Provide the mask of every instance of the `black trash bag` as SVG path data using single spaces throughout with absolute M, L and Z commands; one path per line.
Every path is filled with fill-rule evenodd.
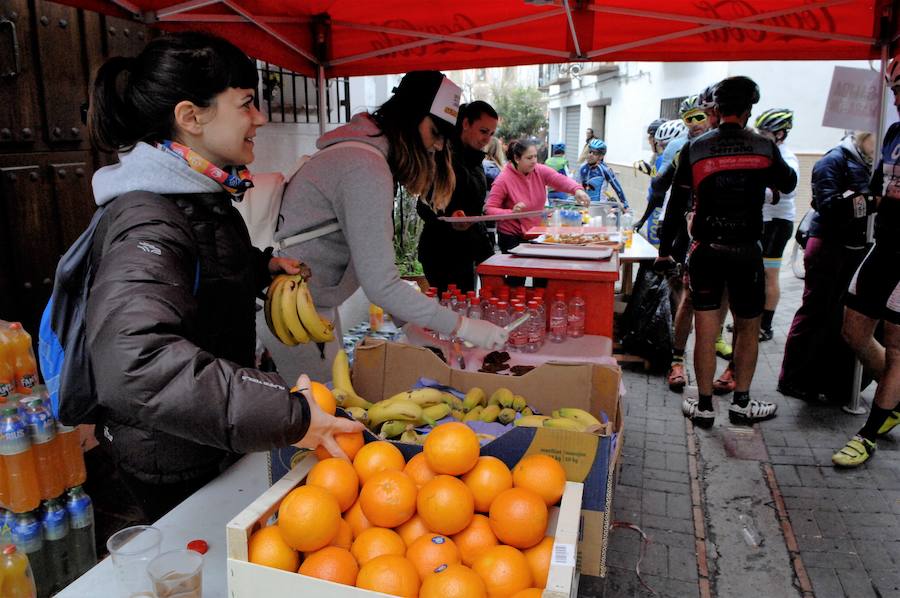
M 665 370 L 670 365 L 673 352 L 673 309 L 671 299 L 671 291 L 667 275 L 656 271 L 646 265 L 642 265 L 639 270 L 632 294 L 627 307 L 620 320 L 619 333 L 623 349 L 629 354 L 638 356 L 649 361 L 652 370 Z

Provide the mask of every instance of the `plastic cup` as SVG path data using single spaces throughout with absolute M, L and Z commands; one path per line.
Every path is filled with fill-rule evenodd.
M 166 552 L 161 554 L 152 560 L 147 566 L 147 573 L 152 581 L 156 598 L 202 598 L 202 578 L 203 556 L 192 550 L 180 549 Z
M 159 554 L 162 534 L 157 527 L 141 525 L 126 528 L 114 534 L 107 541 L 107 548 L 111 556 L 116 575 L 119 592 L 117 595 L 126 598 L 153 597 L 153 586 L 147 574 L 148 563 L 154 559 Z

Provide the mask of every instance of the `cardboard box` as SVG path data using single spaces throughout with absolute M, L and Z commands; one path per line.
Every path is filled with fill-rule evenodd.
M 620 460 L 624 425 L 619 393 L 621 372 L 618 366 L 602 366 L 593 364 L 547 363 L 520 377 L 498 375 L 450 368 L 430 351 L 417 346 L 368 339 L 357 347 L 352 374 L 355 391 L 369 401 L 376 402 L 413 387 L 419 378 L 426 377 L 464 391 L 477 386 L 489 395 L 499 388 L 505 387 L 525 397 L 529 404 L 542 413 L 548 413 L 561 407 L 574 407 L 586 409 L 596 416 L 604 412 L 609 420 L 606 429 L 597 434 L 581 433 L 549 428 L 515 428 L 482 447 L 482 454 L 493 456 L 513 465 L 526 455 L 542 452 L 555 458 L 565 467 L 568 480 L 584 484 L 578 551 L 580 573 L 603 577 L 606 573 L 606 552 L 611 521 L 612 501 Z M 270 480 L 277 480 L 287 472 L 299 456 L 297 449 L 290 448 L 273 451 L 270 461 Z M 407 460 L 421 450 L 421 446 L 397 443 Z
M 388 597 L 386 594 L 356 588 L 250 563 L 248 559 L 248 541 L 253 532 L 265 525 L 277 510 L 283 498 L 293 489 L 304 482 L 308 472 L 317 461 L 313 454 L 306 452 L 298 460 L 296 466 L 230 522 L 226 529 L 228 582 L 229 598 L 292 598 L 300 596 L 339 598 L 351 598 Z M 576 548 L 579 530 L 579 517 L 583 484 L 567 482 L 560 506 L 551 508 L 547 533 L 555 538 L 547 584 L 541 598 L 577 598 L 579 573 L 576 561 Z

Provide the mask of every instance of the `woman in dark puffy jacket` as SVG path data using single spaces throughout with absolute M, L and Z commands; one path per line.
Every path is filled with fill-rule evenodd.
M 814 165 L 812 176 L 812 206 L 814 210 L 804 255 L 805 275 L 802 302 L 794 317 L 786 343 L 778 387 L 781 394 L 815 400 L 821 392 L 831 401 L 842 403 L 846 401 L 851 386 L 854 355 L 841 337 L 842 308 L 841 297 L 846 290 L 850 280 L 865 255 L 866 233 L 865 209 L 861 213 L 854 209 L 860 195 L 868 194 L 874 151 L 874 137 L 871 133 L 858 131 L 846 137 Z
M 153 39 L 136 58 L 113 58 L 99 68 L 91 95 L 90 124 L 92 142 L 101 149 L 120 152 L 118 163 L 98 170 L 92 181 L 95 200 L 104 212 L 94 236 L 95 245 L 102 244 L 85 316 L 87 346 L 99 404 L 96 435 L 132 496 L 119 498 L 140 508 L 144 519 L 152 522 L 221 472 L 239 454 L 293 445 L 310 449 L 323 444 L 332 454 L 343 455 L 332 435 L 362 429 L 360 424 L 326 414 L 308 395 L 308 379 L 301 375 L 299 394 L 279 375 L 254 369 L 256 296 L 278 272 L 299 273 L 303 264 L 252 248 L 246 226 L 231 202 L 252 185 L 244 164 L 252 162 L 255 132 L 266 121 L 253 104 L 258 82 L 255 64 L 233 44 L 209 34 L 187 31 Z

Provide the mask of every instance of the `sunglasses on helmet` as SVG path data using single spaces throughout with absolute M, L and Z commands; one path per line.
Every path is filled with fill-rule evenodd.
M 688 114 L 683 117 L 683 121 L 688 125 L 693 124 L 699 124 L 705 122 L 707 119 L 707 115 L 703 112 L 697 112 Z

